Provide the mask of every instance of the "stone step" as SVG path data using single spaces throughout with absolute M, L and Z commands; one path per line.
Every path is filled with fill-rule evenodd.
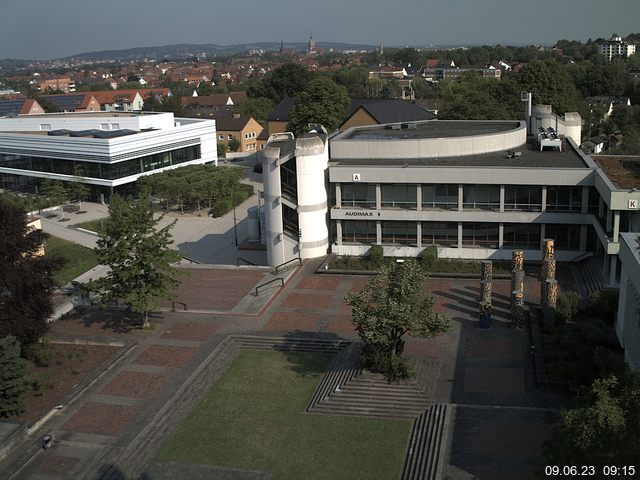
M 430 407 L 415 420 L 409 445 L 405 459 L 401 480 L 437 480 L 442 477 L 439 471 L 440 458 L 443 453 L 446 431 L 448 409 L 447 405 L 438 404 Z
M 361 397 L 337 394 L 324 401 L 319 404 L 341 405 L 359 407 L 367 407 L 403 408 L 423 410 L 429 407 L 431 403 L 428 398 L 424 397 L 420 398 L 405 399 L 397 398 L 383 398 Z
M 336 405 L 318 405 L 311 411 L 308 413 L 318 413 L 334 415 L 353 416 L 384 417 L 382 418 L 414 418 L 421 413 L 424 409 L 397 409 L 381 407 L 359 407 Z
M 358 396 L 384 399 L 385 398 L 395 398 L 399 400 L 406 399 L 412 399 L 427 398 L 428 394 L 425 390 L 401 391 L 396 391 L 388 389 L 384 390 L 370 389 L 362 389 L 352 384 L 347 384 L 338 391 L 331 392 L 330 395 L 347 395 L 356 397 Z

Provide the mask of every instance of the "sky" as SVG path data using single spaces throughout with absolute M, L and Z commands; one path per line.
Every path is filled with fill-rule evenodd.
M 640 31 L 640 0 L 540 0 L 534 1 L 512 0 L 235 0 L 45 0 L 2 0 L 0 4 L 0 58 L 53 59 L 84 52 L 186 43 L 227 45 L 256 42 L 306 42 L 311 31 L 317 42 L 328 41 L 394 46 L 463 45 L 493 44 L 512 45 L 535 44 L 551 45 L 560 39 L 585 41 L 589 38 L 609 38 L 614 32 L 623 36 Z

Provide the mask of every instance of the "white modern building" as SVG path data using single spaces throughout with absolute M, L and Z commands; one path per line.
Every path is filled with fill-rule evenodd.
M 429 245 L 438 245 L 439 257 L 469 259 L 510 259 L 512 249 L 523 249 L 527 260 L 540 260 L 543 239 L 555 238 L 556 258 L 561 261 L 576 261 L 592 255 L 599 260 L 611 286 L 618 286 L 621 268 L 619 256 L 621 232 L 640 232 L 640 180 L 628 163 L 636 163 L 640 169 L 640 159 L 627 158 L 628 175 L 612 174 L 621 166 L 609 157 L 589 157 L 579 150 L 581 118 L 577 113 L 555 116 L 547 106 L 533 107 L 530 121 L 427 121 L 351 128 L 328 139 L 325 134 L 309 134 L 297 139 L 285 134 L 272 139 L 265 148 L 263 167 L 268 259 L 273 266 L 297 256 L 304 258 L 319 257 L 328 254 L 366 256 L 373 244 L 382 245 L 386 256 L 416 256 Z
M 625 351 L 625 361 L 634 368 L 640 368 L 640 258 L 637 241 L 638 233 L 625 233 L 621 236 L 620 249 L 620 257 L 622 261 L 622 272 L 620 280 L 620 290 L 616 323 L 616 333 L 621 345 Z
M 20 116 L 13 118 L 0 118 L 0 187 L 19 188 L 37 183 L 41 179 L 72 181 L 77 167 L 81 167 L 84 181 L 93 187 L 94 194 L 110 195 L 115 189 L 120 189 L 132 184 L 141 176 L 187 165 L 211 163 L 217 165 L 216 121 L 174 117 L 172 113 L 139 113 L 89 112 Z
M 615 57 L 622 57 L 626 58 L 636 53 L 636 46 L 623 41 L 621 37 L 615 34 L 609 40 L 604 43 L 599 45 L 599 53 L 605 57 L 607 61 L 611 61 Z

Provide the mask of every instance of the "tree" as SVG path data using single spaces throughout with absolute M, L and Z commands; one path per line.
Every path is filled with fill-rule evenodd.
M 234 113 L 251 116 L 265 127 L 267 118 L 273 108 L 273 102 L 268 98 L 261 97 L 257 98 L 251 98 L 236 107 Z
M 346 88 L 337 84 L 328 77 L 318 77 L 310 82 L 302 93 L 297 95 L 294 107 L 290 110 L 288 130 L 297 134 L 306 133 L 308 123 L 322 124 L 329 132 L 337 129 L 342 123 L 347 109 L 350 104 L 350 100 Z
M 23 379 L 25 372 L 25 366 L 20 356 L 20 346 L 16 338 L 12 336 L 5 336 L 0 339 L 0 417 L 9 417 L 22 414 L 23 397 L 26 389 Z
M 334 72 L 333 77 L 336 83 L 343 86 L 347 89 L 349 97 L 354 98 L 364 98 L 368 97 L 368 69 L 361 67 L 344 67 Z
M 234 137 L 230 140 L 229 140 L 227 145 L 230 152 L 236 152 L 240 149 L 241 145 L 239 140 L 235 137 Z
M 218 159 L 223 158 L 225 157 L 228 150 L 227 144 L 223 142 L 218 142 L 217 145 L 217 153 Z
M 69 191 L 63 182 L 55 180 L 48 180 L 50 179 L 44 181 L 42 185 L 42 189 L 49 199 L 54 205 L 61 205 L 61 216 L 64 221 L 64 211 L 64 205 L 69 199 Z
M 247 90 L 247 95 L 252 98 L 265 97 L 271 99 L 276 105 L 286 96 L 292 97 L 304 90 L 307 84 L 312 79 L 313 74 L 300 65 L 296 64 L 285 64 L 264 77 L 262 79 L 251 84 Z
M 0 268 L 0 337 L 11 335 L 16 337 L 23 346 L 36 342 L 47 331 L 48 325 L 47 320 L 53 312 L 52 293 L 56 285 L 51 273 L 62 264 L 61 260 L 53 256 L 37 256 L 44 239 L 43 231 L 29 228 L 24 209 L 10 202 L 4 197 L 0 197 Z
M 151 203 L 146 194 L 140 199 L 130 202 L 117 195 L 113 195 L 109 208 L 110 217 L 104 222 L 104 230 L 97 243 L 96 254 L 100 263 L 108 266 L 110 270 L 106 277 L 100 279 L 91 287 L 101 292 L 103 303 L 121 298 L 133 311 L 142 314 L 144 328 L 149 326 L 148 313 L 158 307 L 161 301 L 172 297 L 174 289 L 180 283 L 177 279 L 179 271 L 171 265 L 181 259 L 178 252 L 170 248 L 172 240 L 170 231 L 176 222 L 158 230 L 159 219 L 154 218 Z
M 384 373 L 391 380 L 407 376 L 409 367 L 401 355 L 404 348 L 404 335 L 409 334 L 416 337 L 431 338 L 449 329 L 451 324 L 449 319 L 442 314 L 433 311 L 434 297 L 425 294 L 424 289 L 425 273 L 415 260 L 407 260 L 402 263 L 384 264 L 379 274 L 371 279 L 361 292 L 350 294 L 346 297 L 347 304 L 351 305 L 354 326 L 364 344 L 362 361 L 365 367 Z
M 90 190 L 85 181 L 85 172 L 82 166 L 76 165 L 73 172 L 74 174 L 73 182 L 70 184 L 69 188 L 71 195 L 77 199 L 79 203 L 80 209 L 82 211 L 82 201 L 86 199 L 89 196 Z
M 536 60 L 529 63 L 523 67 L 517 78 L 518 84 L 521 89 L 533 93 L 533 102 L 536 104 L 545 104 L 552 105 L 553 109 L 558 113 L 563 113 L 577 110 L 578 93 L 573 81 L 567 72 L 561 65 L 554 61 L 546 61 Z
M 551 437 L 544 445 L 544 455 L 547 465 L 594 465 L 599 472 L 603 467 L 613 465 L 635 465 L 637 470 L 640 456 L 640 369 L 622 375 L 620 379 L 613 375 L 594 382 L 591 389 L 591 396 L 588 406 L 563 412 L 560 421 L 551 429 Z

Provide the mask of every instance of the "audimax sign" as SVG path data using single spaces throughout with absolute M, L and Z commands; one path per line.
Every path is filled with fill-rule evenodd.
M 345 211 L 344 214 L 345 217 L 372 217 L 376 216 L 378 217 L 381 215 L 380 212 L 362 211 Z

